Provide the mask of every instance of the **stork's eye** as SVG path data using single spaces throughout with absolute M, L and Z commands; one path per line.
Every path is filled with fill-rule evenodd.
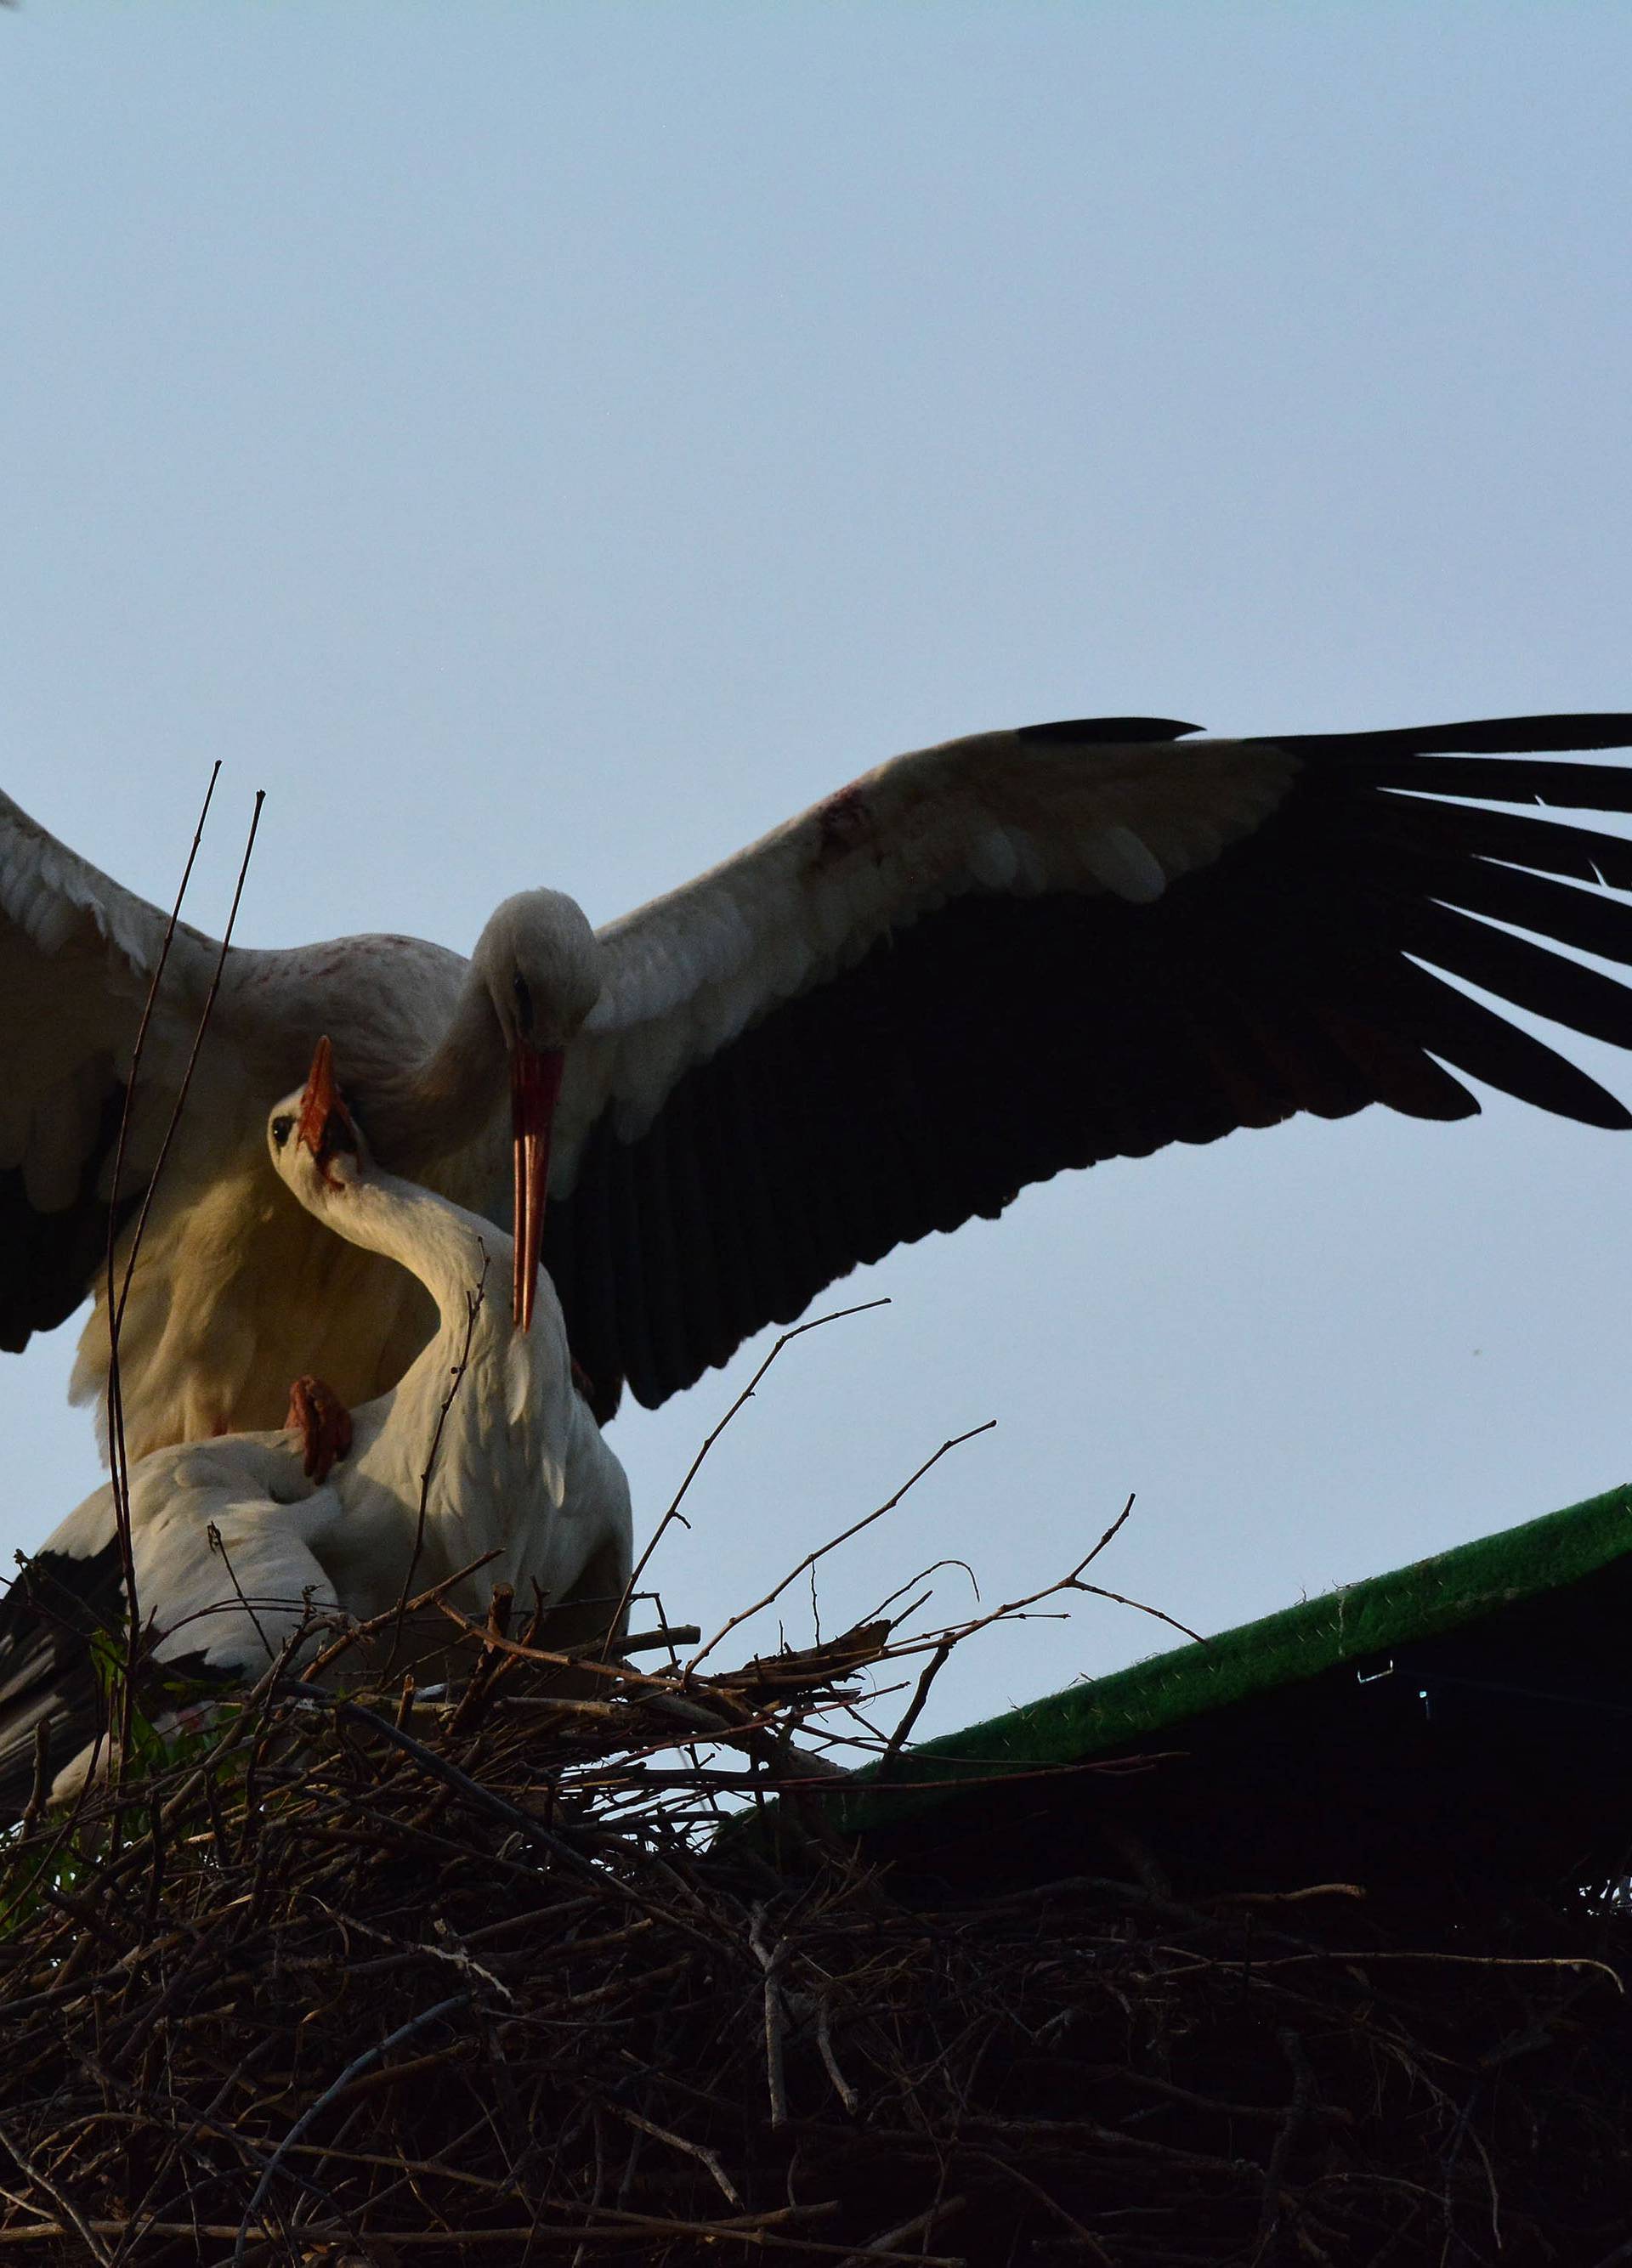
M 520 1025 L 524 1031 L 530 1029 L 532 1022 L 532 1004 L 529 988 L 525 978 L 519 970 L 513 974 L 513 990 Z
M 296 1123 L 292 1116 L 280 1115 L 271 1122 L 270 1131 L 275 1145 L 280 1151 L 284 1147 Z

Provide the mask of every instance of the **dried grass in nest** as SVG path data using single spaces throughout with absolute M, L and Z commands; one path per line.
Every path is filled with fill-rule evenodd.
M 1061 1881 L 982 1903 L 919 1902 L 826 1838 L 808 1756 L 792 1744 L 891 1643 L 882 1624 L 826 1647 L 721 1676 L 611 1668 L 588 1705 L 550 1697 L 540 1663 L 473 1633 L 473 1697 L 439 1711 L 271 1678 L 191 1760 L 161 1760 L 14 1838 L 4 1859 L 6 2058 L 0 2093 L 0 2251 L 55 2260 L 300 2263 L 826 2261 L 1106 2264 L 1605 2262 L 1632 2257 L 1631 2073 L 1619 1915 L 1581 1901 L 1515 1926 L 1415 1942 L 1372 1919 L 1357 1885 L 1280 1888 L 1181 1904 L 1129 1881 Z M 809 1841 L 791 1878 L 737 1842 L 710 1854 L 720 1793 L 748 1781 L 797 1786 Z

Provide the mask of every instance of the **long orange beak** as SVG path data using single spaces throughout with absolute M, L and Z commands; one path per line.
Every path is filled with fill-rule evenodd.
M 327 1162 L 336 1148 L 356 1148 L 356 1131 L 334 1077 L 332 1044 L 326 1035 L 319 1041 L 299 1105 L 295 1139 L 311 1151 L 328 1181 Z
M 560 1049 L 540 1050 L 518 1041 L 512 1051 L 514 1276 L 512 1314 L 516 1328 L 527 1332 L 532 1322 L 549 1176 L 551 1129 L 565 1064 L 565 1052 Z
M 333 1053 L 330 1040 L 326 1035 L 319 1040 L 299 1106 L 295 1138 L 321 1159 L 332 1117 L 337 1108 L 343 1113 L 333 1071 Z

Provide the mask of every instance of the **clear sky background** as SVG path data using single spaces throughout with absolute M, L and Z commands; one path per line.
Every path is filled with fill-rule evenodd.
M 269 796 L 240 933 L 264 946 L 380 926 L 469 947 L 499 896 L 548 880 L 605 919 L 695 872 L 890 752 L 995 724 L 1144 710 L 1243 732 L 1377 726 L 1508 711 L 1631 705 L 1632 13 L 1615 6 L 850 4 L 681 5 L 33 0 L 0 17 L 0 778 L 26 808 L 129 886 L 168 899 L 212 758 L 226 769 L 191 915 L 218 930 L 254 789 Z M 1207 1631 L 1564 1504 L 1632 1476 L 1631 1143 L 1495 1101 L 1471 1125 L 1311 1122 L 1055 1181 L 989 1224 L 900 1253 L 831 1301 L 889 1293 L 891 1307 L 799 1341 L 718 1447 L 657 1570 L 673 1614 L 716 1621 L 893 1488 L 949 1432 L 998 1418 L 824 1576 L 829 1629 L 944 1555 L 970 1561 L 989 1601 L 1046 1581 L 1137 1491 L 1135 1517 L 1098 1572 Z M 72 1328 L 0 1366 L 0 1549 L 36 1542 L 98 1477 L 88 1417 L 63 1406 Z M 1096 1602 L 983 1644 L 947 1678 L 931 1724 L 950 1726 L 1151 1651 L 1153 1624 Z M 646 1528 L 764 1346 L 654 1416 L 632 1410 L 614 1428 Z M 1632 1060 L 1573 1051 L 1632 1098 Z

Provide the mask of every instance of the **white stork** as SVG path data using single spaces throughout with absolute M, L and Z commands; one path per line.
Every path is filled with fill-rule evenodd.
M 1193 740 L 1172 721 L 1120 718 L 987 733 L 894 759 L 697 880 L 595 933 L 571 900 L 541 890 L 501 905 L 467 962 L 435 945 L 380 935 L 280 952 L 232 951 L 188 1111 L 154 1202 L 122 1336 L 123 1401 L 132 1450 L 276 1423 L 291 1376 L 315 1369 L 355 1403 L 400 1377 L 432 1325 L 422 1295 L 385 1262 L 326 1235 L 261 1167 L 262 1101 L 292 1083 L 326 1030 L 383 1162 L 487 1213 L 518 1223 L 518 1313 L 530 1289 L 549 1177 L 542 1252 L 602 1415 L 624 1381 L 654 1406 L 860 1262 L 1006 1204 L 1024 1184 L 1069 1167 L 1377 1101 L 1424 1118 L 1461 1118 L 1479 1108 L 1458 1071 L 1569 1117 L 1624 1130 L 1632 1117 L 1610 1093 L 1445 976 L 1584 1034 L 1632 1047 L 1632 992 L 1554 946 L 1632 963 L 1632 909 L 1604 890 L 1632 887 L 1632 843 L 1515 806 L 1632 809 L 1632 766 L 1560 756 L 1632 745 L 1632 715 L 1532 718 L 1352 735 Z M 108 1186 L 132 1040 L 165 922 L 6 804 L 0 814 L 0 1344 L 15 1349 L 99 1292 L 75 1374 L 79 1398 L 100 1395 L 107 1353 L 99 1276 L 111 1205 L 126 1224 L 152 1165 L 217 951 L 184 930 L 165 975 L 132 1109 L 123 1186 Z
M 363 1619 L 388 1613 L 410 1580 L 417 1592 L 485 1562 L 448 1594 L 455 1604 L 481 1613 L 496 1584 L 509 1584 L 521 1608 L 555 1607 L 544 1642 L 584 1638 L 612 1624 L 631 1565 L 631 1522 L 625 1476 L 572 1381 L 564 1319 L 546 1280 L 525 1332 L 511 1322 L 511 1240 L 490 1223 L 376 1167 L 334 1083 L 325 1040 L 304 1091 L 286 1097 L 263 1123 L 277 1177 L 320 1233 L 408 1269 L 434 1302 L 440 1324 L 397 1385 L 353 1414 L 343 1458 L 333 1464 L 309 1425 L 151 1451 L 130 1468 L 131 1537 L 138 1604 L 160 1675 L 182 1683 L 253 1680 L 320 1609 Z M 92 1639 L 99 1630 L 121 1643 L 126 1610 L 111 1484 L 105 1484 L 61 1524 L 0 1602 L 0 1822 L 18 1816 L 33 1785 L 36 1725 L 46 1722 L 55 1794 L 70 1793 L 93 1756 L 99 1703 Z

